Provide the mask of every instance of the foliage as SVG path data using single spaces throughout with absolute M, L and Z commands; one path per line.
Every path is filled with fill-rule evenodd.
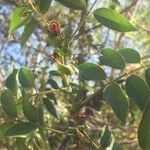
M 5 86 L 1 91 L 0 101 L 4 116 L 0 125 L 0 138 L 11 137 L 16 141 L 16 148 L 20 149 L 21 145 L 26 149 L 53 149 L 58 145 L 58 141 L 62 141 L 58 135 L 66 137 L 66 147 L 74 149 L 83 149 L 86 143 L 91 143 L 91 149 L 101 149 L 105 148 L 116 149 L 121 149 L 109 127 L 108 123 L 103 120 L 103 125 L 99 126 L 96 138 L 92 139 L 91 129 L 86 122 L 86 114 L 84 110 L 87 106 L 92 107 L 90 103 L 98 102 L 98 110 L 102 112 L 103 106 L 99 107 L 100 101 L 109 107 L 107 108 L 112 108 L 113 113 L 116 115 L 116 119 L 120 121 L 121 126 L 125 126 L 132 111 L 130 105 L 138 106 L 136 107 L 142 115 L 137 134 L 140 147 L 143 149 L 150 149 L 149 138 L 150 122 L 148 118 L 150 113 L 149 109 L 150 103 L 150 63 L 144 60 L 150 59 L 148 54 L 142 57 L 140 53 L 132 48 L 115 46 L 117 47 L 113 48 L 101 46 L 98 51 L 98 63 L 92 62 L 83 55 L 86 43 L 86 40 L 91 43 L 95 39 L 81 34 L 85 23 L 89 21 L 88 18 L 91 14 L 94 20 L 102 24 L 100 25 L 106 27 L 112 32 L 129 32 L 139 32 L 127 17 L 110 8 L 96 8 L 93 13 L 97 0 L 94 1 L 90 8 L 87 7 L 87 1 L 83 0 L 55 0 L 60 4 L 77 13 L 81 11 L 85 15 L 81 16 L 81 20 L 74 32 L 69 33 L 69 27 L 60 31 L 58 19 L 53 23 L 46 18 L 48 11 L 51 7 L 52 1 L 29 0 L 24 5 L 20 5 L 15 7 L 12 13 L 9 29 L 10 36 L 21 27 L 24 26 L 23 32 L 20 38 L 20 43 L 22 47 L 28 46 L 26 43 L 32 34 L 41 27 L 41 32 L 45 33 L 46 37 L 46 44 L 45 49 L 48 47 L 54 51 L 52 55 L 43 50 L 35 49 L 40 53 L 45 54 L 48 59 L 54 66 L 54 70 L 48 71 L 48 80 L 45 79 L 45 72 L 39 73 L 27 67 L 22 67 L 18 69 L 14 68 L 11 74 L 7 77 Z M 127 71 L 127 67 L 133 64 L 135 65 L 135 69 Z M 73 51 L 77 49 L 82 52 L 76 57 Z M 98 84 L 98 89 L 90 87 L 92 83 Z M 141 69 L 145 76 L 136 75 Z M 63 128 L 54 128 L 57 123 Z M 116 76 L 112 76 L 114 71 L 118 72 Z M 78 38 L 79 47 L 75 46 Z M 48 65 L 45 67 L 49 68 L 53 65 Z M 58 107 L 63 104 L 60 111 Z M 90 53 L 90 58 L 95 56 Z M 113 1 L 116 5 L 119 3 Z M 68 113 L 62 115 L 65 111 Z M 89 47 L 93 47 L 92 43 Z M 108 71 L 112 72 L 109 75 Z M 40 80 L 40 75 L 42 75 Z

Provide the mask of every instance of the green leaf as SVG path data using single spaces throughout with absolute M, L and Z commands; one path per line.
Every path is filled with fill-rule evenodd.
M 138 130 L 138 140 L 140 145 L 143 150 L 149 150 L 150 148 L 150 118 L 149 120 L 150 114 L 150 97 L 148 101 L 148 102 L 143 112 L 142 120 L 141 120 Z
M 36 5 L 41 13 L 44 14 L 47 12 L 51 4 L 52 0 L 34 0 Z
M 58 69 L 59 73 L 67 75 L 72 75 L 73 71 L 72 71 L 71 67 L 67 66 L 64 65 L 59 63 L 58 65 Z
M 83 101 L 82 99 L 81 99 L 77 101 L 72 105 L 71 110 L 71 112 L 75 113 L 78 112 L 81 107 L 81 105 Z
M 6 131 L 11 127 L 15 125 L 15 123 L 13 122 L 4 122 L 6 123 L 1 123 L 0 126 L 0 137 L 3 137 Z
M 56 0 L 56 1 L 69 8 L 76 10 L 82 10 L 86 8 L 86 4 L 85 0 Z
M 72 89 L 72 93 L 75 94 L 79 93 L 80 89 L 79 91 L 79 85 L 78 85 L 74 83 L 69 83 L 69 85 L 70 85 Z
M 15 137 L 25 137 L 36 129 L 36 127 L 32 124 L 28 122 L 14 123 L 16 122 L 4 122 L 6 123 L 2 123 L 0 126 L 0 137 L 14 136 Z
M 22 113 L 23 107 L 23 103 L 22 96 L 18 98 L 16 102 L 16 105 L 18 114 L 21 113 Z
M 92 63 L 87 62 L 82 64 L 81 63 L 78 67 L 80 76 L 81 75 L 85 80 L 104 80 L 106 79 L 106 75 L 104 71 L 99 65 Z
M 114 50 L 110 48 L 105 48 L 101 50 L 101 52 L 102 56 L 98 57 L 100 58 L 100 63 L 107 66 L 118 69 L 122 69 L 121 70 L 125 68 L 125 64 L 126 64 L 125 60 L 121 54 Z
M 22 94 L 23 106 L 23 112 L 26 118 L 30 121 L 34 123 L 37 123 L 39 121 L 38 114 L 38 109 L 36 108 L 32 105 L 31 104 L 29 101 L 30 98 L 25 92 L 24 90 Z
M 118 51 L 122 56 L 123 56 L 126 61 L 126 63 L 140 63 L 141 60 L 140 55 L 136 50 L 129 48 L 124 48 Z
M 144 80 L 139 77 L 140 76 L 135 75 L 131 75 L 130 78 L 129 76 L 126 82 L 126 88 L 128 96 L 135 102 L 138 107 L 142 110 L 144 109 L 148 99 L 150 95 L 150 91 L 147 85 Z
M 38 117 L 39 125 L 42 126 L 44 125 L 44 114 L 43 110 L 44 112 L 43 107 L 38 107 L 40 108 L 37 108 L 38 113 Z M 42 102 L 42 104 L 43 104 L 43 103 Z
M 12 14 L 10 24 L 9 30 L 9 34 L 13 33 L 14 31 L 27 23 L 31 17 L 32 12 L 31 14 L 31 12 L 26 5 L 21 5 L 23 6 L 19 6 L 15 8 Z
M 100 9 L 96 9 L 94 12 L 94 15 L 97 21 L 104 25 L 105 26 L 111 29 L 116 31 L 123 32 L 135 31 L 137 30 L 125 17 L 113 10 L 108 8 L 98 8 Z
M 150 89 L 150 68 L 148 68 L 145 72 L 145 78 L 147 83 Z
M 46 97 L 50 99 L 53 100 L 56 105 L 58 104 L 57 101 L 57 100 L 54 93 L 49 93 L 45 95 L 48 96 Z M 51 89 L 49 89 L 44 90 L 47 91 Z
M 111 144 L 112 140 L 112 135 L 110 131 L 109 130 L 107 125 L 106 124 L 103 128 L 101 134 L 100 132 L 100 137 L 99 142 L 102 148 L 106 148 Z
M 52 79 L 49 79 L 48 82 L 48 84 L 50 84 L 52 88 L 57 89 L 59 89 L 59 87 L 56 81 Z
M 54 36 L 50 34 L 49 33 L 48 38 L 47 40 L 49 45 L 60 49 L 62 45 L 64 39 L 60 36 L 62 35 Z
M 12 73 L 7 77 L 6 82 L 6 87 L 13 92 L 14 95 L 17 96 L 18 89 L 18 85 L 17 76 L 18 70 L 16 69 L 14 69 Z
M 9 136 L 10 137 L 26 137 L 34 131 L 35 131 L 37 127 L 36 127 L 32 124 L 28 122 L 22 122 L 20 123 L 15 123 L 15 125 L 12 125 L 14 126 L 8 128 L 8 129 L 4 134 L 3 136 L 5 137 Z
M 45 105 L 45 106 L 49 113 L 53 115 L 54 117 L 58 118 L 57 110 L 56 109 L 54 104 L 51 99 L 48 98 L 44 98 L 43 101 Z
M 36 19 L 32 18 L 31 18 L 29 22 L 26 24 L 23 32 L 21 36 L 20 41 L 21 45 L 24 45 L 29 38 L 36 28 L 38 24 L 38 21 Z
M 60 76 L 60 73 L 59 72 L 55 70 L 51 70 L 50 73 L 50 75 L 56 76 Z
M 6 89 L 2 92 L 1 97 L 1 105 L 3 109 L 9 116 L 13 117 L 17 117 L 17 111 L 14 97 L 13 93 L 9 90 L 6 90 Z
M 20 69 L 18 77 L 19 79 L 19 81 L 22 86 L 22 87 L 27 88 L 34 87 L 35 85 L 34 81 L 34 77 L 30 69 L 29 69 L 25 67 L 24 67 Z
M 128 109 L 128 101 L 126 96 L 121 88 L 118 83 L 114 82 L 113 82 L 105 88 L 103 94 L 103 98 L 110 103 L 111 106 L 114 112 L 119 119 L 124 123 L 126 122 L 126 120 Z

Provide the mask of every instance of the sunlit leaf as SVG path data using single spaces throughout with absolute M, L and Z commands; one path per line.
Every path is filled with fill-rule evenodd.
M 111 29 L 116 31 L 123 32 L 135 31 L 137 30 L 125 17 L 113 10 L 108 8 L 98 8 L 100 9 L 96 9 L 94 12 L 94 15 L 98 22 L 99 22 L 105 26 Z
M 29 20 L 31 16 L 31 12 L 27 6 L 25 5 L 21 5 L 23 6 L 18 6 L 14 9 L 12 14 L 11 17 L 10 25 L 9 30 L 9 34 L 13 33 L 15 30 L 26 24 Z
M 21 36 L 20 41 L 21 45 L 24 45 L 29 38 L 36 28 L 38 24 L 38 21 L 36 19 L 32 18 L 31 18 L 29 22 L 26 24 L 23 32 Z

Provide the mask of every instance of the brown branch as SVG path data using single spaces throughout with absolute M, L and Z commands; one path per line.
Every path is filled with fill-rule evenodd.
M 119 13 L 123 14 L 121 13 L 126 13 L 127 12 L 139 2 L 139 0 L 134 0 L 131 4 L 122 11 Z

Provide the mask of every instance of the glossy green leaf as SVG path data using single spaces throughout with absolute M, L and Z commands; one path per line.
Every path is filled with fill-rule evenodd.
M 143 150 L 149 150 L 150 148 L 150 117 L 149 119 L 150 115 L 150 97 L 148 101 L 148 102 L 143 112 L 142 119 L 139 126 L 138 131 L 138 140 L 140 145 Z
M 108 8 L 98 8 L 100 9 L 96 9 L 94 12 L 94 15 L 97 21 L 104 25 L 105 26 L 111 29 L 116 31 L 123 32 L 135 31 L 137 30 L 125 17 L 113 10 Z
M 124 48 L 118 51 L 122 56 L 123 56 L 126 61 L 126 63 L 140 63 L 141 60 L 140 55 L 136 50 L 129 48 Z
M 39 120 L 38 116 L 38 112 L 37 108 L 36 108 L 32 105 L 31 104 L 29 101 L 30 97 L 23 91 L 22 95 L 23 105 L 23 112 L 26 118 L 30 121 L 34 123 L 37 123 Z
M 114 82 L 113 82 L 105 88 L 103 94 L 103 98 L 110 103 L 111 106 L 114 112 L 119 119 L 124 123 L 126 122 L 126 120 L 128 109 L 128 101 L 126 96 L 121 88 L 118 83 Z
M 13 93 L 9 90 L 6 90 L 6 89 L 2 92 L 1 97 L 1 105 L 3 109 L 9 116 L 13 117 L 17 117 L 17 111 L 16 107 L 15 100 Z
M 19 71 L 19 76 L 18 74 L 19 81 L 22 86 L 22 87 L 27 88 L 34 87 L 35 85 L 34 81 L 34 77 L 30 69 L 25 67 L 21 68 Z
M 14 123 L 16 124 L 9 128 L 8 129 L 4 134 L 3 136 L 18 137 L 26 137 L 34 131 L 35 131 L 37 127 L 36 127 L 32 124 L 28 122 L 23 122 L 19 123 Z
M 55 0 L 57 1 L 63 5 L 69 8 L 76 10 L 82 10 L 86 8 L 86 4 L 85 0 Z
M 36 28 L 38 24 L 38 21 L 36 19 L 32 18 L 31 18 L 29 22 L 26 24 L 23 32 L 21 36 L 20 41 L 21 45 L 24 45 L 27 41 Z
M 148 68 L 145 72 L 145 78 L 147 83 L 150 89 L 150 68 Z
M 111 144 L 112 140 L 112 135 L 110 131 L 109 130 L 107 125 L 106 124 L 103 128 L 101 134 L 100 132 L 100 137 L 99 142 L 102 148 L 106 148 Z
M 86 80 L 104 80 L 106 79 L 106 75 L 104 71 L 99 65 L 92 63 L 87 62 L 85 63 L 84 63 L 78 66 L 79 72 L 80 75 Z
M 139 77 L 140 76 L 135 75 L 131 75 L 130 78 L 129 76 L 126 82 L 126 88 L 128 96 L 135 102 L 138 107 L 142 110 L 144 109 L 148 99 L 150 96 L 150 91 L 147 85 L 144 80 Z
M 14 10 L 11 17 L 10 25 L 9 30 L 9 34 L 13 33 L 14 31 L 27 23 L 31 17 L 31 12 L 26 5 L 21 5 L 23 6 L 17 6 Z
M 45 105 L 45 106 L 50 114 L 51 114 L 55 117 L 58 118 L 57 110 L 56 109 L 54 104 L 52 100 L 48 98 L 44 98 L 43 101 Z
M 123 69 L 125 68 L 125 64 L 126 64 L 125 60 L 121 54 L 114 50 L 110 48 L 105 48 L 101 50 L 101 52 L 102 56 L 98 57 L 100 58 L 100 63 L 107 66 L 118 69 Z
M 14 69 L 12 73 L 7 77 L 6 82 L 6 87 L 13 92 L 13 93 L 16 97 L 18 90 L 18 85 L 17 76 L 18 70 L 16 69 Z
M 69 66 L 65 66 L 65 65 L 59 63 L 58 65 L 58 69 L 59 73 L 67 75 L 72 75 L 73 71 L 72 70 Z

